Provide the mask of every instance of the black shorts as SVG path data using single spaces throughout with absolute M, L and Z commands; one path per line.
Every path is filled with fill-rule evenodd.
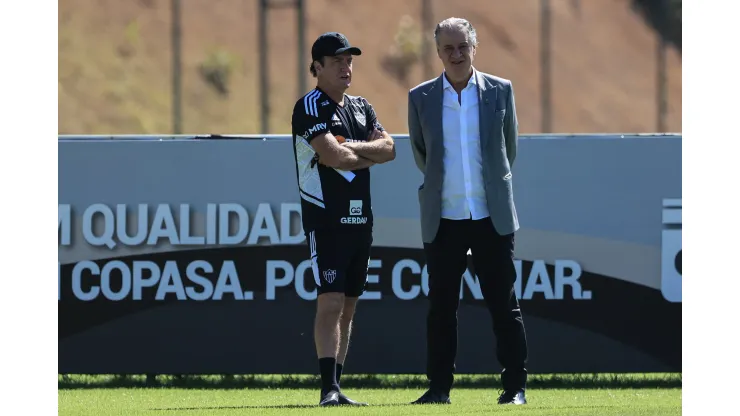
M 373 241 L 372 230 L 360 230 L 342 231 L 318 229 L 308 233 L 307 240 L 310 250 L 313 272 L 318 294 L 329 293 L 342 293 L 348 297 L 360 297 L 364 292 L 366 287 L 371 245 Z

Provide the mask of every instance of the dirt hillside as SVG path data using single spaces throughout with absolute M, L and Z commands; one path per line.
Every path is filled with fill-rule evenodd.
M 168 0 L 66 0 L 59 3 L 59 133 L 92 134 L 172 133 L 170 9 Z M 268 59 L 270 69 L 271 133 L 289 133 L 292 105 L 300 94 L 297 88 L 297 69 L 302 67 L 310 88 L 313 82 L 307 70 L 309 62 L 297 62 L 295 12 L 290 9 L 270 11 L 269 56 L 259 57 L 257 51 L 257 0 L 183 0 L 182 5 L 183 45 L 183 133 L 259 134 L 259 59 Z M 651 132 L 656 130 L 656 34 L 631 7 L 629 0 L 553 0 L 553 129 L 558 132 Z M 344 32 L 354 44 L 362 47 L 365 53 L 355 61 L 355 80 L 349 93 L 366 96 L 375 107 L 383 124 L 393 133 L 406 133 L 406 95 L 408 88 L 424 80 L 421 64 L 412 63 L 405 82 L 391 75 L 388 63 L 402 19 L 407 15 L 418 28 L 420 19 L 420 1 L 377 0 L 362 2 L 355 0 L 307 0 L 307 49 L 318 34 L 331 30 Z M 432 0 L 434 22 L 450 16 L 466 17 L 477 27 L 480 44 L 476 64 L 479 69 L 514 81 L 521 133 L 540 133 L 539 0 Z M 668 131 L 681 132 L 681 54 L 673 49 L 668 53 Z M 432 60 L 434 74 L 442 70 L 435 53 Z

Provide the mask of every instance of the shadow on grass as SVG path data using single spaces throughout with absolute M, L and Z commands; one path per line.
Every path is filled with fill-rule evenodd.
M 208 407 L 183 407 L 161 408 L 154 408 L 149 410 L 156 411 L 193 411 L 216 410 L 233 410 L 266 409 L 305 409 L 317 406 L 307 405 L 266 405 L 264 406 L 230 406 Z
M 154 408 L 149 410 L 156 411 L 193 411 L 216 410 L 233 410 L 266 409 L 307 409 L 320 407 L 317 405 L 263 405 L 261 406 L 231 406 L 209 407 L 183 407 L 161 408 Z M 372 407 L 388 407 L 409 406 L 413 406 L 409 403 L 394 403 L 390 404 L 381 404 L 375 405 Z
M 223 376 L 211 375 L 161 375 L 157 376 L 133 375 L 58 375 L 58 390 L 129 388 L 223 389 L 315 389 L 320 383 L 318 376 L 308 375 L 227 375 Z M 649 374 L 552 374 L 540 375 L 534 374 L 529 376 L 528 387 L 532 389 L 596 389 L 600 388 L 623 389 L 682 388 L 682 373 L 651 373 Z M 342 388 L 381 389 L 424 389 L 428 387 L 426 377 L 422 375 L 342 375 Z M 497 389 L 501 387 L 500 375 L 457 375 L 455 381 L 455 388 L 468 388 Z

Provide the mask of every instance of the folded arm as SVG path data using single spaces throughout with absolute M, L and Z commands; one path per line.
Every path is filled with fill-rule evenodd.
M 314 138 L 310 143 L 319 155 L 319 163 L 329 167 L 347 171 L 362 169 L 373 166 L 375 162 L 359 155 L 346 146 L 341 145 L 331 133 L 327 132 Z
M 349 149 L 359 156 L 370 160 L 378 164 L 386 163 L 395 159 L 396 153 L 394 140 L 392 138 L 387 132 L 382 131 L 379 138 L 366 142 L 348 142 L 343 144 L 343 146 Z

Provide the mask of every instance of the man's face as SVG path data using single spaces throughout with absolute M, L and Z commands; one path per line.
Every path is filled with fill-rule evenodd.
M 324 63 L 316 65 L 317 75 L 318 79 L 324 84 L 339 89 L 346 89 L 350 87 L 352 76 L 352 67 L 353 57 L 349 52 L 336 56 L 330 56 L 324 57 Z
M 462 30 L 456 29 L 442 30 L 437 37 L 438 44 L 437 49 L 438 55 L 443 64 L 448 77 L 453 81 L 463 81 L 470 75 L 476 50 L 475 46 L 471 45 Z

